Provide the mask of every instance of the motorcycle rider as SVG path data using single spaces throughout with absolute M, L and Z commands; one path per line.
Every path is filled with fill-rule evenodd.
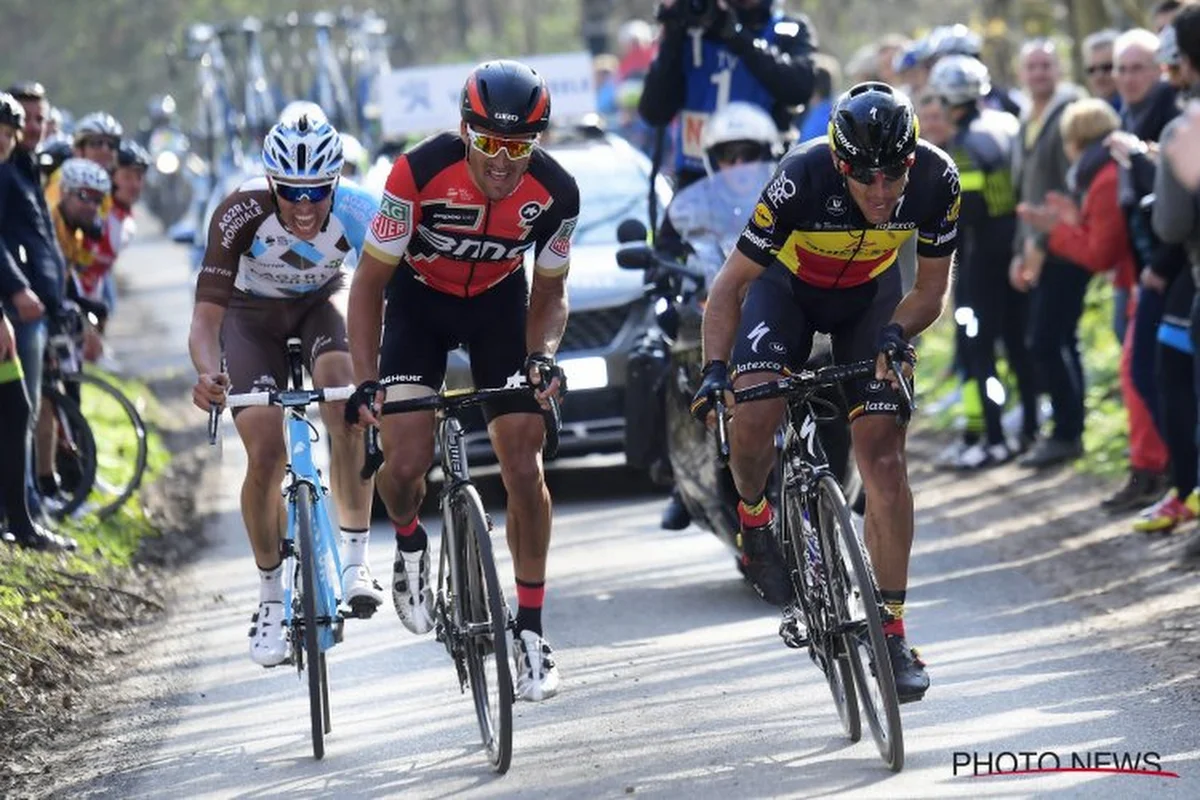
M 783 140 L 771 116 L 759 106 L 745 102 L 731 102 L 712 116 L 705 128 L 703 139 L 704 169 L 709 177 L 722 170 L 738 164 L 759 161 L 777 161 L 782 154 Z M 682 530 L 690 524 L 691 516 L 683 502 L 678 490 L 674 489 L 661 517 L 660 526 L 667 530 Z M 685 257 L 687 245 L 671 223 L 669 206 L 667 215 L 655 240 L 655 247 L 677 258 Z M 660 385 L 655 402 L 661 407 L 666 402 Z M 670 465 L 665 451 L 660 454 L 661 461 L 669 475 Z

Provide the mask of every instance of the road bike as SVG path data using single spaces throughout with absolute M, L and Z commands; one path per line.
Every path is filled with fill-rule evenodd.
M 366 617 L 373 613 L 374 607 L 341 608 L 341 566 L 335 537 L 324 501 L 329 492 L 313 459 L 312 444 L 320 439 L 316 427 L 306 418 L 305 409 L 313 403 L 346 401 L 353 393 L 354 386 L 304 389 L 300 338 L 288 338 L 287 347 L 292 388 L 227 395 L 225 407 L 278 406 L 285 410 L 288 454 L 283 492 L 287 508 L 287 533 L 280 546 L 284 564 L 284 626 L 288 629 L 293 663 L 299 676 L 307 674 L 314 758 L 324 758 L 324 738 L 331 730 L 326 652 L 342 640 L 344 620 L 349 617 Z M 214 406 L 210 413 L 209 429 L 210 443 L 216 444 L 221 407 Z
M 788 648 L 805 649 L 826 677 L 845 734 L 856 743 L 861 737 L 860 703 L 883 762 L 894 772 L 902 770 L 904 759 L 903 733 L 894 676 L 883 629 L 883 605 L 869 554 L 817 433 L 819 424 L 841 416 L 837 408 L 816 394 L 820 389 L 875 376 L 876 362 L 872 359 L 807 370 L 733 392 L 736 405 L 780 396 L 787 399 L 787 415 L 780 458 L 780 501 L 776 535 L 793 587 L 793 599 L 784 609 L 779 634 Z M 729 452 L 724 402 L 716 402 L 718 457 L 727 462 Z M 897 424 L 906 425 L 913 408 L 912 391 L 903 377 L 900 381 L 903 403 Z M 894 358 L 890 364 L 896 375 L 902 374 Z
M 526 384 L 501 388 L 451 392 L 383 403 L 383 415 L 431 410 L 437 413 L 437 439 L 444 482 L 438 499 L 443 522 L 434 610 L 435 638 L 444 645 L 456 667 L 461 692 L 470 684 L 482 741 L 492 768 L 501 775 L 509 769 L 512 752 L 512 729 L 513 679 L 509 659 L 513 623 L 497 572 L 491 538 L 493 526 L 469 474 L 461 415 L 469 408 L 506 397 L 529 397 L 533 390 Z M 552 401 L 550 410 L 542 411 L 546 424 L 545 458 L 553 458 L 557 450 L 561 420 L 558 404 Z M 361 476 L 367 480 L 383 462 L 375 427 L 367 431 L 367 455 Z

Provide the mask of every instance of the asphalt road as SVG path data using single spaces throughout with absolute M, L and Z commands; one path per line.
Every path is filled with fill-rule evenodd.
M 556 501 L 544 624 L 564 677 L 561 695 L 543 703 L 516 706 L 513 766 L 506 777 L 492 775 L 480 750 L 473 710 L 441 645 L 403 630 L 388 602 L 373 620 L 347 622 L 346 639 L 329 655 L 333 728 L 322 763 L 311 759 L 306 685 L 288 668 L 264 670 L 248 660 L 246 632 L 256 599 L 255 573 L 236 506 L 244 459 L 231 425 L 227 424 L 221 460 L 204 478 L 207 549 L 184 573 L 168 625 L 143 634 L 144 660 L 114 692 L 138 698 L 98 728 L 92 766 L 58 780 L 56 792 L 78 797 L 614 797 L 632 794 L 662 797 L 963 796 L 1200 797 L 1200 736 L 1197 732 L 1197 687 L 1171 684 L 1136 654 L 1112 649 L 1073 602 L 1063 602 L 1027 576 L 1023 559 L 999 556 L 990 530 L 971 526 L 984 501 L 964 482 L 927 474 L 917 479 L 919 537 L 912 567 L 907 628 L 929 665 L 933 686 L 923 702 L 903 707 L 908 766 L 897 776 L 884 769 L 868 736 L 853 746 L 843 738 L 824 679 L 804 654 L 786 649 L 776 634 L 779 616 L 754 596 L 715 537 L 694 528 L 674 534 L 656 527 L 663 497 L 644 493 L 619 465 L 557 469 L 550 478 Z M 190 305 L 182 266 L 165 257 L 173 248 L 151 244 L 132 254 L 126 272 L 150 314 L 160 314 L 148 349 L 164 360 L 181 355 Z M 1082 772 L 972 777 L 1001 753 L 1030 753 L 1033 767 L 1110 764 L 1103 753 L 1141 755 L 1140 765 L 1179 773 L 1179 778 Z M 370 551 L 375 571 L 387 584 L 392 553 L 388 530 L 376 525 Z M 498 529 L 504 524 L 498 481 L 485 477 L 483 487 Z M 513 603 L 511 564 L 497 534 L 502 581 Z M 1027 756 L 1002 756 L 992 764 L 1009 771 Z M 426 526 L 437 532 L 436 514 L 425 514 Z M 1020 524 L 1019 500 L 1013 503 L 1012 524 Z

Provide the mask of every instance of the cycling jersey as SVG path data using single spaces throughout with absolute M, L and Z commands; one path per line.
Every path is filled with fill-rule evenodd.
M 322 289 L 332 290 L 338 287 L 346 270 L 356 264 L 366 227 L 376 203 L 368 192 L 343 179 L 336 190 L 332 211 L 320 233 L 311 241 L 298 238 L 284 228 L 265 177 L 256 177 L 244 183 L 218 206 L 210 223 L 207 247 L 197 283 L 196 300 L 226 306 L 234 289 L 250 297 L 276 299 L 297 298 Z
M 743 254 L 765 267 L 777 261 L 804 282 L 823 288 L 848 288 L 872 281 L 895 263 L 899 247 L 916 233 L 918 255 L 933 258 L 950 256 L 955 249 L 960 201 L 959 172 L 947 154 L 922 140 L 918 142 L 914 165 L 909 169 L 908 184 L 889 222 L 877 226 L 867 222 L 846 188 L 847 178 L 836 170 L 827 141 L 815 140 L 791 150 L 766 186 L 736 246 Z
M 462 297 L 474 297 L 498 285 L 504 278 L 523 267 L 526 252 L 533 250 L 535 271 L 544 275 L 562 276 L 568 268 L 571 238 L 579 214 L 579 193 L 574 179 L 554 159 L 539 148 L 533 150 L 528 169 L 514 191 L 502 200 L 489 200 L 475 184 L 468 171 L 465 144 L 455 132 L 432 136 L 395 160 L 364 246 L 367 252 L 384 262 L 410 268 L 422 282 L 437 290 Z M 389 285 L 389 297 L 399 284 L 399 275 Z

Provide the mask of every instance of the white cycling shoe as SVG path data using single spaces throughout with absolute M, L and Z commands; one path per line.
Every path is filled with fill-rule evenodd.
M 250 656 L 255 663 L 265 667 L 273 667 L 291 660 L 291 644 L 287 629 L 284 624 L 284 607 L 281 601 L 261 601 L 252 618 L 252 626 L 250 630 Z
M 397 550 L 393 568 L 393 603 L 402 624 L 413 633 L 424 634 L 433 629 L 433 597 L 429 579 L 430 568 L 429 547 L 419 552 L 408 552 Z
M 342 575 L 342 595 L 345 604 L 349 606 L 357 617 L 370 618 L 382 603 L 384 597 L 382 587 L 372 575 L 368 567 L 360 563 L 343 566 Z
M 512 639 L 512 655 L 516 669 L 516 679 L 515 694 L 518 699 L 536 702 L 552 697 L 557 693 L 560 680 L 552 649 L 546 640 L 533 631 L 523 630 Z

